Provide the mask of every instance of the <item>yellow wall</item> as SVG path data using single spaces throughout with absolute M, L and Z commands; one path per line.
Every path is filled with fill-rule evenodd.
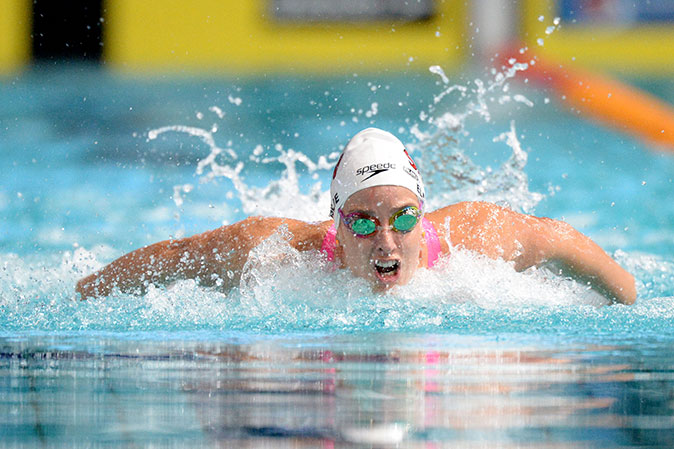
M 436 0 L 436 16 L 430 21 L 410 23 L 343 24 L 292 24 L 275 22 L 268 12 L 268 0 L 196 0 L 188 2 L 180 0 L 109 0 L 104 3 L 106 11 L 104 58 L 112 67 L 136 70 L 194 70 L 211 69 L 236 73 L 240 72 L 251 73 L 272 70 L 291 72 L 328 73 L 352 71 L 368 71 L 405 68 L 409 65 L 426 68 L 433 63 L 448 68 L 462 61 L 466 7 L 461 0 Z
M 20 67 L 27 62 L 30 56 L 30 29 L 31 23 L 30 19 L 31 9 L 31 5 L 30 0 L 0 0 L 0 74 L 8 73 Z
M 528 46 L 535 51 L 565 62 L 574 60 L 583 66 L 630 74 L 636 74 L 666 76 L 674 74 L 674 25 L 639 25 L 631 27 L 611 27 L 604 25 L 576 25 L 562 22 L 562 27 L 546 38 L 542 47 L 536 43 L 537 38 L 545 37 L 545 28 L 550 25 L 556 12 L 554 0 L 524 0 L 523 35 Z M 542 15 L 546 18 L 542 23 L 537 18 Z

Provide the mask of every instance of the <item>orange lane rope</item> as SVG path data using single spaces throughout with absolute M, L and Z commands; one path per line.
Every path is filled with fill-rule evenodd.
M 539 56 L 535 58 L 535 63 L 522 73 L 523 75 L 543 82 L 554 89 L 565 101 L 568 105 L 586 116 L 618 129 L 637 136 L 657 147 L 674 153 L 674 107 L 653 95 L 615 79 L 586 70 L 550 62 Z

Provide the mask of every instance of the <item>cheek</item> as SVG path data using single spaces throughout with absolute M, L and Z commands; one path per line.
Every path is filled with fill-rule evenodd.
M 370 247 L 368 239 L 361 239 L 353 237 L 349 241 L 345 246 L 345 252 L 348 252 L 349 260 L 353 262 L 361 262 L 364 260 L 369 260 L 369 253 L 370 255 L 369 247 Z
M 344 264 L 351 265 L 357 263 L 363 259 L 368 259 L 368 239 L 361 239 L 342 231 L 341 226 L 337 234 L 337 239 L 339 243 L 337 247 L 337 254 Z
M 422 250 L 422 236 L 420 231 L 418 234 L 411 235 L 409 240 L 405 242 L 406 244 L 403 251 L 403 257 L 405 261 L 403 278 L 401 280 L 402 284 L 408 282 L 414 275 L 417 270 L 422 264 L 421 252 Z
M 418 256 L 421 250 L 422 246 L 422 235 L 420 230 L 416 230 L 411 233 L 406 235 L 401 243 L 401 247 L 406 256 L 410 256 L 411 257 L 415 255 Z

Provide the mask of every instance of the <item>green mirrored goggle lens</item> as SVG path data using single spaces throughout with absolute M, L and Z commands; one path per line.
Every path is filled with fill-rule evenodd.
M 351 225 L 351 230 L 355 233 L 361 235 L 368 235 L 372 233 L 376 230 L 376 225 L 374 221 L 368 218 L 359 218 L 354 221 Z
M 395 232 L 410 232 L 417 224 L 421 215 L 420 210 L 414 206 L 409 206 L 397 212 L 389 219 L 389 223 Z M 376 218 L 365 216 L 355 213 L 345 217 L 340 209 L 340 215 L 352 232 L 361 237 L 365 237 L 374 233 L 380 225 Z
M 395 218 L 392 224 L 395 230 L 405 232 L 410 231 L 415 226 L 418 221 L 418 217 L 412 213 L 405 213 Z

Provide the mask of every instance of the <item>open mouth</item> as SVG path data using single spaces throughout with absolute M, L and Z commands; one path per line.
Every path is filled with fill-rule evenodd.
M 400 267 L 400 260 L 374 260 L 374 266 L 376 271 L 380 278 L 389 278 L 393 277 L 397 275 Z

